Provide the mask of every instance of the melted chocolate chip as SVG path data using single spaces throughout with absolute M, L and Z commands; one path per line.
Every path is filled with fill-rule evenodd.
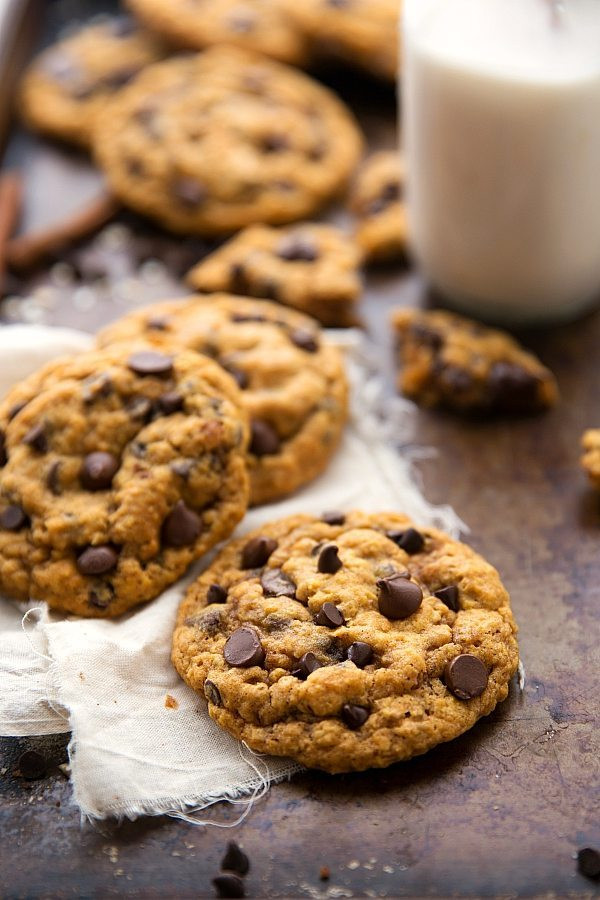
M 312 652 L 306 652 L 300 659 L 296 668 L 292 670 L 291 674 L 295 677 L 301 680 L 305 680 L 311 673 L 322 667 L 322 664 Z
M 278 434 L 272 426 L 264 420 L 254 418 L 251 422 L 251 437 L 249 449 L 250 453 L 258 457 L 277 454 L 280 450 L 281 444 Z
M 225 364 L 221 363 L 222 367 L 233 377 L 240 389 L 246 389 L 249 384 L 249 378 L 246 372 L 231 364 Z
M 308 353 L 315 353 L 318 351 L 319 347 L 317 340 L 311 332 L 305 329 L 298 328 L 291 332 L 290 331 L 289 337 L 293 344 Z
M 106 452 L 94 452 L 87 455 L 84 459 L 80 473 L 80 480 L 83 487 L 88 490 L 93 491 L 105 490 L 111 487 L 113 478 L 119 468 L 119 460 L 111 454 Z
M 121 88 L 131 81 L 137 75 L 140 70 L 140 66 L 136 65 L 128 65 L 107 74 L 101 79 L 100 84 L 104 87 L 110 90 L 116 90 Z
M 17 531 L 26 526 L 30 522 L 27 515 L 20 505 L 8 505 L 0 514 L 0 528 L 10 531 Z
M 344 513 L 339 511 L 331 510 L 322 513 L 321 517 L 321 521 L 332 526 L 340 526 L 344 525 L 346 517 Z
M 28 780 L 33 780 L 41 778 L 45 776 L 47 772 L 47 762 L 44 756 L 40 753 L 34 750 L 28 750 L 21 754 L 17 763 L 19 772 L 22 777 Z
M 529 412 L 537 409 L 539 405 L 538 397 L 539 379 L 515 363 L 499 362 L 493 365 L 490 371 L 488 382 L 492 407 L 500 412 L 513 413 Z
M 412 527 L 402 531 L 392 531 L 387 533 L 387 537 L 395 543 L 408 554 L 411 555 L 418 553 L 423 549 L 425 542 L 423 535 Z
M 118 560 L 118 553 L 111 545 L 100 545 L 98 546 L 90 546 L 83 551 L 77 558 L 77 567 L 80 573 L 84 575 L 100 575 L 105 574 L 111 571 L 116 567 Z
M 325 574 L 335 574 L 341 569 L 343 564 L 339 558 L 338 553 L 338 547 L 333 544 L 328 544 L 320 552 L 317 565 L 318 571 Z
M 443 345 L 444 341 L 440 334 L 424 324 L 419 322 L 416 322 L 411 325 L 410 331 L 413 337 L 421 344 L 429 347 L 435 351 L 439 351 Z
M 183 500 L 179 500 L 163 522 L 162 531 L 162 540 L 167 546 L 176 547 L 188 546 L 194 543 L 202 532 L 202 519 L 198 514 L 187 506 Z
M 248 857 L 234 841 L 229 841 L 226 852 L 221 862 L 221 869 L 234 872 L 241 876 L 245 876 L 249 872 L 250 865 Z
M 161 130 L 158 123 L 158 118 L 157 111 L 154 107 L 144 106 L 137 110 L 133 115 L 134 120 L 141 126 L 147 136 L 151 138 L 156 139 L 161 136 Z
M 207 700 L 214 705 L 218 707 L 222 707 L 222 699 L 219 691 L 216 685 L 211 681 L 207 680 L 204 685 L 204 693 Z
M 8 413 L 8 420 L 11 421 L 17 416 L 19 412 L 23 410 L 27 404 L 26 402 L 21 402 L 13 405 L 10 409 Z
M 441 384 L 448 393 L 452 393 L 465 394 L 471 390 L 473 386 L 473 379 L 470 373 L 460 367 L 452 365 L 443 365 L 439 372 L 439 377 Z
M 263 536 L 258 536 L 249 540 L 243 548 L 241 556 L 241 569 L 247 569 L 257 568 L 264 566 L 278 545 L 276 540 Z
M 225 659 L 228 664 L 234 667 L 244 668 L 263 665 L 265 658 L 265 653 L 257 633 L 253 628 L 243 626 L 234 631 L 226 642 L 223 653 Z
M 580 874 L 591 879 L 596 879 L 600 878 L 600 852 L 593 848 L 588 847 L 578 850 L 577 855 L 577 868 Z
M 136 374 L 140 376 L 165 376 L 171 374 L 173 367 L 173 358 L 169 356 L 156 351 L 145 350 L 134 353 L 130 356 L 127 363 L 129 368 Z
M 112 379 L 105 372 L 98 375 L 91 376 L 84 381 L 82 387 L 82 399 L 85 404 L 89 404 L 93 402 L 97 399 L 104 398 L 110 395 L 113 389 Z
M 297 261 L 312 262 L 318 259 L 319 253 L 317 246 L 314 241 L 305 236 L 291 234 L 279 240 L 276 250 L 277 257 L 287 261 Z
M 194 178 L 181 176 L 172 182 L 171 189 L 173 196 L 185 207 L 191 210 L 201 206 L 207 198 L 208 193 L 205 187 Z
M 278 153 L 287 150 L 289 146 L 289 142 L 286 136 L 281 134 L 269 134 L 264 136 L 261 143 L 262 150 L 266 153 Z
M 41 453 L 47 452 L 48 446 L 47 438 L 43 424 L 39 423 L 30 429 L 23 438 L 23 442 L 37 451 Z
M 217 892 L 217 896 L 221 898 L 243 898 L 245 894 L 244 884 L 241 878 L 237 874 L 231 873 L 226 873 L 213 878 L 213 884 Z
M 157 405 L 158 408 L 163 415 L 170 415 L 182 410 L 184 403 L 184 398 L 178 391 L 171 391 L 162 395 L 158 398 Z
M 439 599 L 451 610 L 458 613 L 459 607 L 459 593 L 458 588 L 454 585 L 449 585 L 435 591 L 434 596 Z
M 286 596 L 295 599 L 296 595 L 296 585 L 290 577 L 279 569 L 266 569 L 261 576 L 261 584 L 265 596 L 273 597 L 274 596 Z
M 60 479 L 61 463 L 58 461 L 54 461 L 50 466 L 46 475 L 46 484 L 51 493 L 56 496 L 60 495 L 61 491 Z
M 373 649 L 371 645 L 365 642 L 360 641 L 356 641 L 349 646 L 347 652 L 347 659 L 355 664 L 359 668 L 363 668 L 371 662 L 373 655 Z
M 160 316 L 156 315 L 149 318 L 146 323 L 146 330 L 152 330 L 165 331 L 169 329 L 170 322 L 170 318 L 166 316 Z
M 341 717 L 346 726 L 352 730 L 357 730 L 366 722 L 369 717 L 370 713 L 369 709 L 355 704 L 344 704 L 341 711 Z
M 448 663 L 445 670 L 445 681 L 447 688 L 460 700 L 470 700 L 479 696 L 485 691 L 488 680 L 488 672 L 482 661 L 476 656 L 469 654 L 461 654 Z
M 381 614 L 392 620 L 399 620 L 407 618 L 417 611 L 421 605 L 423 597 L 422 590 L 418 585 L 401 575 L 394 575 L 387 578 L 377 580 L 377 585 L 379 597 L 379 610 Z
M 317 625 L 332 628 L 337 628 L 346 624 L 343 614 L 339 608 L 330 602 L 325 602 L 315 617 L 315 622 Z
M 207 603 L 212 604 L 217 603 L 221 604 L 227 602 L 228 591 L 220 585 L 216 584 L 213 584 L 209 586 L 207 593 Z

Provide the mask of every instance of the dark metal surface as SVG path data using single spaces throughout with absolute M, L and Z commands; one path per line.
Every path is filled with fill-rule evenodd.
M 71 801 L 68 780 L 57 765 L 66 759 L 66 737 L 0 740 L 0 896 L 5 897 L 212 897 L 212 882 L 228 839 L 235 837 L 252 859 L 246 883 L 248 896 L 285 897 L 473 897 L 596 897 L 600 886 L 577 874 L 572 855 L 579 846 L 600 845 L 599 717 L 600 498 L 588 488 L 578 465 L 580 431 L 600 420 L 598 381 L 599 313 L 579 322 L 525 338 L 557 375 L 563 396 L 557 410 L 536 419 L 469 424 L 443 414 L 417 413 L 417 442 L 437 448 L 437 456 L 421 465 L 426 495 L 434 502 L 451 503 L 472 529 L 468 540 L 498 567 L 512 595 L 528 682 L 522 695 L 514 684 L 507 702 L 468 734 L 413 761 L 381 771 L 334 777 L 309 772 L 273 789 L 233 833 L 214 828 L 199 828 L 162 817 L 123 824 L 82 825 Z M 386 318 L 393 305 L 420 302 L 424 289 L 416 275 L 393 269 L 373 272 L 368 276 L 363 309 L 372 336 L 387 361 L 389 385 L 392 389 L 391 341 Z M 28 221 L 45 216 L 66 184 L 75 185 L 86 164 L 33 141 L 14 143 L 10 151 L 32 172 L 69 172 L 69 179 L 41 178 L 29 198 Z M 373 146 L 394 145 L 394 97 L 370 83 L 344 80 L 340 88 L 352 99 Z M 128 306 L 107 296 L 88 311 L 74 307 L 72 288 L 66 288 L 48 320 L 93 329 Z M 16 774 L 18 754 L 30 747 L 41 749 L 51 762 L 48 777 L 28 783 Z M 152 234 L 166 254 L 176 252 L 180 242 Z M 319 880 L 321 865 L 330 868 L 330 881 Z M 225 819 L 233 814 L 225 807 L 215 811 Z M 30 283 L 47 282 L 45 270 Z

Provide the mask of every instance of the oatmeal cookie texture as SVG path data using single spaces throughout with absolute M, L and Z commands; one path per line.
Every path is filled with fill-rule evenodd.
M 326 57 L 339 57 L 354 65 L 358 65 L 375 75 L 391 81 L 396 81 L 398 68 L 399 44 L 398 40 L 401 0 L 306 0 L 300 3 L 295 0 L 279 0 L 282 6 L 297 25 L 305 31 L 317 53 Z
M 404 173 L 404 164 L 397 152 L 383 151 L 374 154 L 367 159 L 358 172 L 350 200 L 350 207 L 356 217 L 355 236 L 356 241 L 363 251 L 367 262 L 386 262 L 405 258 L 407 243 L 407 224 L 406 211 L 403 199 Z
M 248 460 L 252 504 L 259 504 L 274 500 L 292 492 L 322 472 L 337 448 L 347 416 L 348 387 L 340 351 L 328 342 L 314 321 L 296 312 L 269 302 L 217 294 L 162 303 L 143 308 L 115 322 L 100 333 L 98 339 L 102 346 L 117 342 L 130 346 L 141 340 L 151 342 L 155 347 L 183 346 L 209 355 L 231 373 L 240 387 L 242 402 L 250 418 L 251 432 Z
M 87 26 L 44 51 L 32 62 L 25 74 L 20 88 L 19 109 L 29 127 L 54 137 L 88 147 L 93 127 L 99 112 L 109 97 L 134 78 L 143 67 L 158 60 L 163 54 L 161 44 L 139 29 L 133 19 L 124 16 L 112 18 L 98 24 Z
M 95 155 L 113 190 L 124 203 L 177 232 L 212 235 L 231 232 L 253 223 L 281 224 L 310 216 L 345 186 L 361 154 L 362 139 L 352 114 L 331 91 L 291 67 L 234 47 L 218 46 L 199 54 L 173 58 L 151 66 L 107 105 L 95 131 Z
M 534 355 L 526 351 L 509 335 L 458 315 L 439 310 L 427 311 L 404 309 L 394 312 L 392 319 L 397 345 L 400 372 L 398 380 L 399 390 L 426 407 L 445 407 L 461 413 L 519 414 L 539 412 L 555 405 L 558 399 L 558 390 L 554 376 Z
M 147 27 L 163 37 L 176 47 L 191 49 L 202 49 L 208 46 L 225 43 L 247 48 L 288 63 L 301 65 L 307 61 L 307 43 L 303 34 L 282 8 L 280 0 L 168 0 L 127 0 L 127 6 Z
M 169 354 L 141 347 L 134 351 L 123 348 L 95 351 L 53 362 L 24 381 L 0 403 L 0 592 L 19 599 L 45 600 L 53 608 L 90 617 L 115 616 L 140 603 L 151 599 L 182 575 L 190 563 L 229 535 L 246 510 L 248 490 L 245 456 L 248 431 L 236 384 L 217 364 L 190 350 Z
M 360 297 L 362 286 L 359 270 L 363 256 L 355 242 L 334 226 L 322 224 L 303 223 L 282 228 L 254 225 L 241 232 L 193 268 L 187 275 L 187 283 L 196 290 L 207 292 L 224 290 L 243 295 L 260 297 L 280 302 L 309 314 L 325 325 L 342 327 L 357 324 L 356 306 Z
M 584 434 L 582 440 L 582 445 L 584 452 L 582 459 L 582 465 L 594 487 L 600 488 L 600 428 L 596 429 L 588 429 Z
M 507 593 L 495 569 L 468 547 L 431 528 L 418 529 L 403 515 L 328 512 L 320 519 L 302 515 L 280 520 L 226 546 L 213 563 L 189 589 L 180 609 L 173 641 L 173 662 L 182 678 L 208 701 L 209 713 L 218 725 L 260 752 L 292 757 L 305 765 L 335 772 L 381 767 L 417 755 L 466 731 L 507 696 L 509 682 L 518 665 L 516 630 Z

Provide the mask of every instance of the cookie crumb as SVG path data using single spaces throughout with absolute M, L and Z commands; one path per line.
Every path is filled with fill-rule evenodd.
M 178 709 L 179 705 L 178 701 L 171 695 L 167 694 L 165 698 L 165 702 L 164 704 L 165 708 L 174 709 Z
M 324 881 L 328 880 L 330 877 L 330 871 L 329 867 L 325 866 L 321 866 L 319 874 L 319 878 Z

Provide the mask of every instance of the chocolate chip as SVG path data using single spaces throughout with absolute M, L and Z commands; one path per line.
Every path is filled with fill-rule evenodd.
M 227 590 L 218 584 L 211 584 L 208 589 L 207 594 L 207 603 L 211 604 L 216 603 L 226 603 L 228 594 Z
M 249 540 L 243 548 L 241 558 L 241 569 L 247 569 L 257 568 L 264 566 L 278 545 L 276 540 L 263 536 L 258 536 Z
M 395 543 L 408 554 L 411 555 L 419 552 L 423 549 L 425 542 L 423 535 L 412 527 L 402 531 L 392 531 L 387 533 L 387 537 Z
M 213 884 L 217 891 L 217 896 L 223 898 L 243 898 L 245 894 L 243 881 L 239 876 L 233 873 L 228 873 L 217 876 L 213 879 Z
M 143 459 L 146 455 L 147 451 L 147 445 L 140 441 L 135 441 L 131 446 L 131 452 L 133 456 L 139 459 Z
M 84 459 L 80 473 L 80 480 L 83 487 L 88 490 L 93 491 L 105 490 L 111 487 L 113 478 L 119 468 L 119 460 L 113 455 L 107 452 L 98 451 L 88 454 Z
M 207 700 L 214 705 L 218 707 L 222 707 L 222 699 L 219 690 L 215 684 L 211 681 L 207 680 L 204 685 L 204 693 Z
M 13 405 L 10 409 L 8 413 L 8 421 L 12 421 L 18 414 L 18 413 L 24 409 L 27 404 L 26 402 L 21 402 Z
M 0 431 L 0 467 L 5 466 L 8 460 L 8 456 L 6 448 L 6 438 L 4 432 Z
M 128 366 L 136 375 L 145 376 L 157 375 L 161 376 L 168 375 L 172 372 L 173 366 L 173 357 L 158 352 L 149 350 L 147 351 L 139 351 L 131 355 L 128 360 Z
M 340 609 L 331 602 L 325 602 L 315 617 L 315 622 L 317 625 L 332 628 L 340 627 L 346 624 L 345 619 Z
M 60 495 L 61 490 L 60 479 L 61 463 L 58 461 L 54 461 L 50 466 L 46 475 L 46 484 L 51 493 L 56 496 Z
M 318 343 L 313 334 L 309 330 L 298 328 L 291 332 L 289 336 L 293 344 L 308 353 L 314 353 L 318 351 L 319 347 Z
M 82 387 L 82 399 L 85 404 L 89 404 L 100 398 L 104 398 L 110 395 L 113 389 L 112 379 L 105 372 L 98 375 L 91 376 L 84 381 Z
M 469 700 L 480 696 L 486 688 L 488 680 L 488 672 L 482 661 L 476 656 L 469 654 L 461 654 L 448 663 L 445 670 L 445 682 L 447 687 L 458 699 Z
M 373 655 L 373 649 L 371 645 L 365 642 L 360 641 L 356 641 L 349 646 L 347 652 L 347 659 L 355 664 L 359 668 L 363 668 L 371 662 Z
M 258 635 L 254 629 L 249 627 L 240 627 L 230 635 L 225 645 L 223 653 L 225 660 L 231 666 L 244 668 L 263 665 L 265 658 L 265 653 Z
M 189 209 L 196 208 L 204 203 L 208 195 L 206 188 L 194 178 L 182 176 L 176 179 L 172 182 L 171 189 L 172 193 L 181 204 Z
M 156 108 L 148 106 L 144 106 L 134 112 L 133 117 L 136 122 L 141 126 L 147 136 L 154 139 L 161 137 L 161 130 L 158 121 Z
M 240 389 L 246 389 L 249 384 L 249 378 L 246 372 L 231 364 L 225 364 L 221 363 L 222 367 L 233 377 Z
M 99 545 L 97 546 L 88 546 L 77 558 L 77 567 L 81 574 L 86 575 L 100 575 L 105 574 L 111 571 L 116 567 L 118 560 L 118 553 L 111 545 Z
M 98 609 L 107 609 L 114 598 L 114 587 L 110 584 L 98 584 L 88 593 L 88 603 Z
M 261 585 L 265 595 L 270 597 L 277 596 L 286 596 L 295 599 L 296 595 L 296 585 L 290 577 L 279 569 L 266 569 L 261 576 Z
M 121 68 L 107 74 L 100 80 L 100 84 L 104 87 L 110 90 L 116 90 L 126 85 L 137 75 L 140 70 L 140 65 L 126 65 Z
M 202 520 L 200 516 L 186 505 L 183 500 L 179 500 L 163 522 L 162 531 L 162 540 L 167 546 L 176 547 L 188 546 L 194 543 L 202 532 Z
M 170 318 L 166 316 L 160 316 L 156 315 L 149 318 L 146 323 L 146 330 L 153 330 L 164 331 L 168 330 L 170 322 Z
M 539 405 L 538 398 L 539 379 L 517 364 L 506 362 L 498 362 L 493 365 L 490 371 L 488 380 L 491 402 L 494 409 L 502 412 L 513 413 L 528 412 L 536 409 Z
M 17 763 L 19 772 L 22 777 L 28 780 L 33 780 L 41 778 L 45 776 L 47 771 L 47 762 L 44 756 L 40 753 L 34 750 L 28 750 L 21 754 Z
M 18 505 L 8 505 L 0 514 L 0 528 L 11 531 L 17 531 L 24 527 L 28 524 L 29 520 L 24 510 Z
M 449 365 L 444 365 L 439 371 L 439 378 L 442 385 L 448 393 L 465 394 L 473 388 L 473 378 L 466 370 L 457 366 Z
M 323 522 L 332 526 L 339 526 L 344 525 L 346 517 L 344 513 L 339 511 L 331 510 L 322 513 L 321 518 Z
M 178 476 L 185 480 L 187 480 L 193 468 L 194 464 L 191 460 L 177 460 L 170 464 L 170 469 Z
M 248 857 L 234 841 L 229 841 L 226 852 L 221 862 L 221 869 L 234 872 L 241 876 L 245 876 L 249 872 L 250 865 Z
M 170 415 L 182 410 L 183 409 L 184 399 L 180 393 L 176 391 L 170 391 L 160 396 L 157 402 L 158 408 L 163 415 Z
M 151 402 L 147 397 L 140 396 L 130 398 L 126 404 L 125 408 L 130 418 L 134 420 L 147 421 L 151 418 L 153 411 L 153 406 Z
M 41 453 L 45 453 L 48 448 L 48 443 L 47 438 L 43 424 L 39 423 L 30 429 L 23 438 L 23 443 L 31 447 Z
M 600 853 L 597 849 L 587 847 L 577 851 L 577 868 L 580 874 L 591 879 L 596 879 L 600 878 Z
M 296 668 L 292 670 L 291 674 L 300 680 L 304 680 L 313 672 L 322 667 L 322 664 L 312 652 L 306 652 L 300 659 Z
M 319 555 L 317 567 L 320 573 L 329 574 L 336 574 L 342 567 L 342 563 L 338 555 L 338 547 L 333 544 L 327 544 L 321 551 Z
M 261 144 L 262 150 L 267 153 L 276 153 L 288 149 L 289 145 L 289 141 L 285 135 L 277 134 L 270 134 L 263 137 Z
M 281 443 L 278 435 L 274 428 L 264 420 L 258 419 L 252 419 L 251 424 L 251 437 L 249 449 L 250 453 L 258 457 L 277 454 L 280 450 Z
M 436 351 L 440 350 L 444 342 L 442 336 L 431 328 L 419 322 L 416 322 L 411 325 L 410 331 L 413 337 L 421 344 L 427 346 Z
M 319 254 L 317 246 L 314 241 L 305 236 L 291 234 L 281 239 L 278 244 L 276 250 L 277 256 L 287 261 L 299 261 L 312 262 L 318 259 Z
M 434 592 L 434 596 L 439 599 L 451 610 L 458 613 L 459 607 L 459 593 L 458 588 L 454 585 L 448 585 Z
M 418 585 L 401 575 L 394 575 L 387 578 L 377 580 L 377 585 L 379 596 L 379 610 L 381 614 L 392 620 L 399 620 L 407 618 L 417 611 L 421 605 L 423 597 L 422 590 Z
M 369 709 L 355 704 L 345 704 L 342 706 L 341 715 L 342 719 L 348 728 L 352 730 L 357 730 L 366 722 L 369 717 L 370 713 Z

